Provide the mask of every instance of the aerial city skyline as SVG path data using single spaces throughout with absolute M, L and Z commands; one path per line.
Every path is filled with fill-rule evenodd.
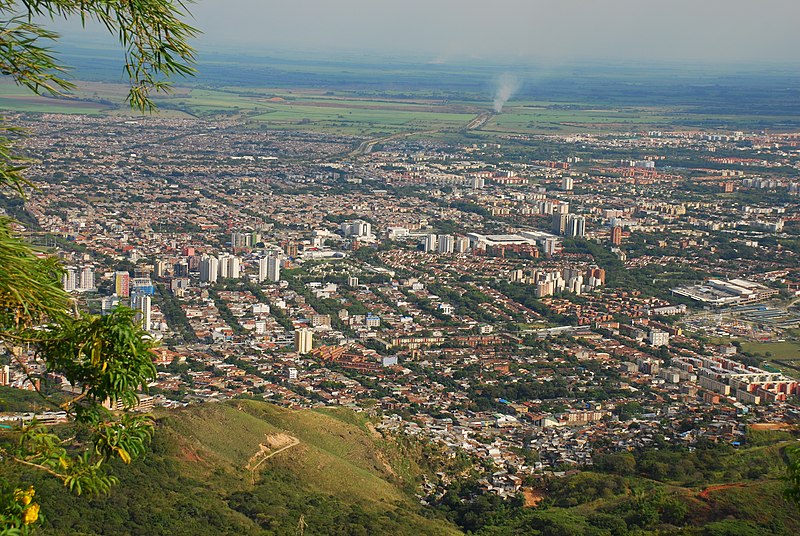
M 795 69 L 800 7 L 791 2 L 453 2 L 314 2 L 204 2 L 188 5 L 200 34 L 189 40 L 199 51 L 196 77 L 176 78 L 169 94 L 152 94 L 155 114 L 131 110 L 128 76 L 93 25 L 53 23 L 64 35 L 63 58 L 76 65 L 64 95 L 34 95 L 11 80 L 0 80 L 0 107 L 7 122 L 30 133 L 4 149 L 26 155 L 31 189 L 2 161 L 5 180 L 24 189 L 2 195 L 0 257 L 32 264 L 10 276 L 0 269 L 0 339 L 0 476 L 10 483 L 0 497 L 0 530 L 15 525 L 51 534 L 532 534 L 643 535 L 798 534 L 800 521 L 800 77 Z M 74 484 L 105 494 L 99 499 L 60 492 Z M 42 312 L 31 304 L 39 291 L 57 304 Z

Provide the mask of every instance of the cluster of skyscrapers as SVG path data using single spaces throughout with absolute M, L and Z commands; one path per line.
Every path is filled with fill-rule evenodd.
M 68 292 L 83 292 L 96 290 L 95 281 L 95 272 L 93 267 L 89 266 L 84 266 L 79 270 L 75 267 L 67 267 L 62 277 L 62 282 L 64 289 Z
M 521 269 L 513 271 L 510 277 L 510 281 L 534 285 L 534 296 L 539 297 L 545 297 L 561 292 L 569 292 L 579 295 L 586 291 L 590 291 L 603 285 L 605 281 L 605 271 L 598 267 L 592 266 L 587 269 L 568 267 L 558 270 L 548 270 L 536 269 L 526 274 Z
M 470 242 L 468 238 L 464 237 L 455 237 L 452 235 L 443 234 L 445 235 L 427 234 L 423 241 L 423 247 L 425 252 L 435 252 L 447 254 L 450 253 L 462 253 L 467 252 L 470 248 Z
M 553 233 L 569 237 L 581 238 L 585 237 L 586 231 L 586 220 L 584 216 L 574 214 L 570 214 L 566 212 L 554 212 L 552 222 L 552 231 Z
M 236 256 L 227 254 L 223 254 L 218 257 L 206 255 L 201 256 L 199 268 L 201 282 L 207 282 L 212 283 L 216 282 L 220 279 L 233 278 L 239 278 L 241 275 L 241 260 Z

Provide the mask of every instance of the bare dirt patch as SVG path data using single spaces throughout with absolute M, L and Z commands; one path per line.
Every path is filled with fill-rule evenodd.
M 299 439 L 285 433 L 267 434 L 265 440 L 259 445 L 259 449 L 249 460 L 244 468 L 250 471 L 254 471 L 266 460 L 282 452 L 299 444 Z
M 545 497 L 543 493 L 539 490 L 534 489 L 530 488 L 523 489 L 524 503 L 524 507 L 529 508 L 536 507 L 543 501 Z
M 187 446 L 182 446 L 180 449 L 180 458 L 185 461 L 199 463 L 206 463 L 204 459 L 200 456 L 194 448 Z

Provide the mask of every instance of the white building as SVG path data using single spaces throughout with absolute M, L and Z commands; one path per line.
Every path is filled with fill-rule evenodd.
M 265 257 L 258 259 L 257 263 L 258 277 L 258 282 L 262 282 L 268 278 L 268 257 Z
M 267 259 L 267 278 L 271 281 L 275 282 L 280 281 L 281 258 L 277 256 L 268 256 Z
M 649 342 L 651 346 L 657 347 L 661 346 L 665 346 L 669 344 L 669 334 L 666 332 L 658 330 L 651 330 L 649 334 Z
M 409 235 L 409 229 L 405 227 L 390 227 L 388 230 L 388 238 L 390 239 L 407 238 Z
M 446 254 L 453 253 L 455 245 L 454 237 L 451 235 L 441 235 L 438 239 L 438 252 Z
M 93 267 L 86 266 L 81 270 L 80 279 L 80 290 L 87 291 L 91 291 L 96 290 L 95 283 L 95 273 Z
M 431 233 L 426 236 L 423 243 L 425 252 L 434 252 L 437 250 L 438 238 L 436 234 Z
M 70 292 L 75 291 L 79 283 L 78 279 L 77 274 L 75 269 L 70 267 L 66 269 L 62 277 L 62 284 L 65 291 Z
M 299 354 L 306 354 L 312 351 L 313 345 L 313 331 L 309 329 L 299 329 L 295 331 L 295 349 Z
M 241 275 L 241 262 L 238 256 L 230 256 L 227 258 L 228 270 L 228 277 L 233 278 L 239 278 Z
M 213 256 L 204 256 L 200 262 L 200 282 L 206 282 L 213 283 L 218 280 L 219 272 L 219 260 Z
M 370 223 L 362 220 L 353 220 L 355 221 L 344 222 L 339 226 L 345 238 L 352 237 L 368 237 L 372 236 L 372 229 Z
M 229 265 L 228 260 L 230 258 L 226 255 L 221 255 L 218 260 L 218 279 L 224 279 L 229 277 Z
M 136 293 L 132 300 L 132 308 L 137 311 L 136 320 L 141 323 L 144 330 L 149 330 L 151 325 L 152 301 L 151 297 L 149 295 L 142 293 Z

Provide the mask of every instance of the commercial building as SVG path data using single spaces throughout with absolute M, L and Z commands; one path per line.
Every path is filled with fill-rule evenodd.
M 710 279 L 702 284 L 671 289 L 673 293 L 690 298 L 705 304 L 717 306 L 740 305 L 767 300 L 779 294 L 779 290 L 767 287 L 758 283 L 737 278 L 728 280 Z
M 361 220 L 353 220 L 355 221 L 344 222 L 339 226 L 345 238 L 354 237 L 372 237 L 372 228 L 371 223 Z

